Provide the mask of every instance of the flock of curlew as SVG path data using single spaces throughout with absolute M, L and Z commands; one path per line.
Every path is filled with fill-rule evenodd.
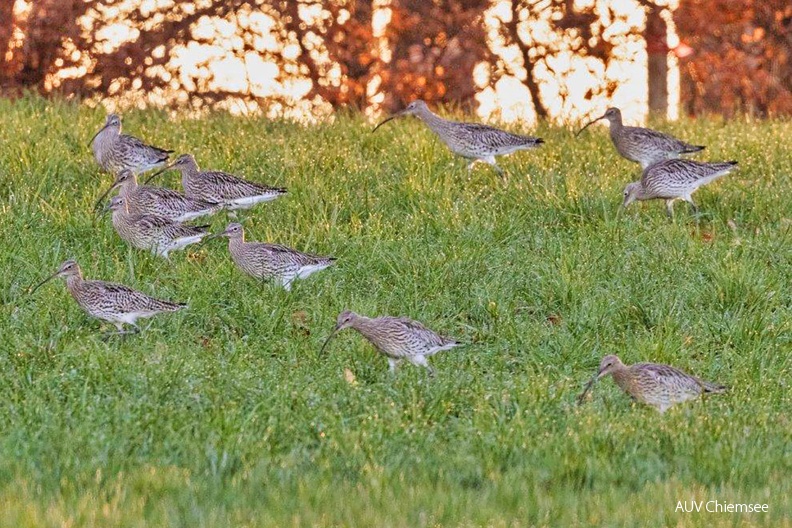
M 112 214 L 113 228 L 127 244 L 168 259 L 169 253 L 213 237 L 227 237 L 230 256 L 238 268 L 258 280 L 279 282 L 287 291 L 295 279 L 305 278 L 332 265 L 335 258 L 306 253 L 278 244 L 246 241 L 241 223 L 231 222 L 222 233 L 211 234 L 205 225 L 192 225 L 184 223 L 226 209 L 230 214 L 285 195 L 287 190 L 246 180 L 225 172 L 200 169 L 192 155 L 183 153 L 170 163 L 172 151 L 155 147 L 122 132 L 121 118 L 113 113 L 89 142 L 98 165 L 116 178 L 99 199 L 94 212 L 115 188 L 119 192 L 102 209 Z M 687 201 L 696 212 L 691 195 L 700 187 L 735 169 L 737 162 L 705 163 L 679 158 L 684 154 L 699 152 L 706 147 L 693 145 L 652 129 L 624 126 L 619 108 L 610 108 L 600 117 L 585 125 L 578 134 L 598 120 L 608 119 L 611 139 L 620 156 L 642 165 L 642 179 L 625 186 L 623 207 L 637 200 L 664 199 L 670 216 L 674 200 Z M 86 314 L 117 326 L 117 334 L 139 333 L 138 319 L 183 309 L 187 305 L 155 298 L 121 284 L 84 279 L 77 261 L 67 260 L 50 276 L 34 287 L 32 292 L 55 277 L 64 277 L 68 291 Z M 664 412 L 673 405 L 709 393 L 724 392 L 727 388 L 701 380 L 666 364 L 640 363 L 627 367 L 614 354 L 603 358 L 599 368 L 578 398 L 581 403 L 595 381 L 611 374 L 616 384 L 634 399 Z M 336 333 L 347 328 L 355 329 L 386 357 L 393 372 L 403 359 L 434 373 L 427 359 L 436 353 L 463 344 L 439 334 L 406 317 L 366 317 L 347 310 L 339 314 L 335 328 L 322 347 L 322 352 Z M 420 99 L 378 124 L 374 131 L 392 119 L 412 115 L 424 122 L 453 153 L 469 160 L 469 171 L 477 161 L 491 165 L 499 174 L 503 174 L 495 157 L 538 147 L 545 142 L 539 138 L 514 134 L 487 125 L 447 120 L 433 113 Z M 169 168 L 180 171 L 183 192 L 146 185 L 149 181 Z M 153 169 L 161 169 L 140 186 L 136 176 Z

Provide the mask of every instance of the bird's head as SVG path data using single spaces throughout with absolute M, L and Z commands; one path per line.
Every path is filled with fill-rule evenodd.
M 622 207 L 626 208 L 628 206 L 636 200 L 640 198 L 642 190 L 641 182 L 632 182 L 626 186 L 623 192 L 623 200 Z
M 39 288 L 51 280 L 58 277 L 66 278 L 76 276 L 81 276 L 81 271 L 77 261 L 69 259 L 62 263 L 57 270 L 57 271 L 42 281 L 30 290 L 30 294 L 34 293 Z
M 603 377 L 613 373 L 617 369 L 623 365 L 618 356 L 610 354 L 604 357 L 601 360 L 597 375 L 597 379 L 601 379 Z
M 428 110 L 427 104 L 422 100 L 415 100 L 402 110 L 395 113 L 378 124 L 371 132 L 375 131 L 384 124 L 394 119 L 411 115 L 421 115 Z
M 328 337 L 324 343 L 320 351 L 320 355 L 324 351 L 327 345 L 334 336 L 340 331 L 351 326 L 357 317 L 356 313 L 349 310 L 345 310 L 338 315 L 336 324 L 334 329 Z

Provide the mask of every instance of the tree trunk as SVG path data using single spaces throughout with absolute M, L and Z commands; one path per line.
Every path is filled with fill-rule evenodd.
M 652 4 L 648 9 L 645 36 L 648 58 L 648 104 L 650 114 L 663 118 L 667 117 L 668 105 L 668 92 L 667 88 L 668 64 L 667 23 L 661 16 L 661 8 Z
M 6 54 L 13 32 L 14 22 L 13 11 L 15 0 L 0 0 L 0 88 L 8 81 L 10 76 L 8 70 L 9 66 L 6 62 Z

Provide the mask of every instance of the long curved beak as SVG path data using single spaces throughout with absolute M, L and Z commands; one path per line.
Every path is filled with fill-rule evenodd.
M 577 397 L 577 401 L 578 405 L 584 403 L 584 399 L 589 391 L 598 380 L 600 376 L 600 372 L 596 372 L 592 377 L 586 385 L 584 389 L 581 394 Z
M 100 207 L 100 205 L 103 201 L 109 194 L 114 189 L 119 186 L 117 181 L 111 185 L 111 187 L 106 190 L 97 201 L 94 206 L 93 211 L 94 215 L 98 214 Z
M 225 231 L 223 231 L 223 232 L 211 234 L 203 238 L 202 242 L 206 242 L 210 240 L 223 237 L 225 235 Z
M 375 126 L 373 130 L 372 129 L 372 133 L 376 132 L 377 129 L 386 123 L 390 121 L 403 116 L 403 112 L 398 112 L 394 114 L 385 119 Z
M 587 128 L 594 123 L 604 118 L 605 117 L 604 113 L 603 115 L 589 122 L 578 131 L 575 135 L 575 137 L 577 137 Z
M 174 165 L 175 161 L 165 166 L 161 169 L 152 175 L 143 182 L 143 186 L 147 184 L 152 180 L 164 172 L 168 170 Z
M 39 283 L 29 291 L 29 295 L 31 295 L 36 291 L 42 286 L 51 280 L 58 276 L 59 272 L 57 270 L 56 272 L 49 276 L 45 279 Z
M 106 124 L 96 132 L 93 136 L 89 142 L 87 146 L 90 147 L 99 133 L 100 133 L 107 128 L 108 125 Z
M 337 334 L 339 330 L 338 326 L 336 326 L 333 331 L 328 337 L 325 341 L 323 345 L 320 350 L 320 355 L 322 355 L 325 349 L 332 338 Z
M 112 211 L 111 206 L 111 201 L 106 204 L 104 208 L 102 208 L 101 216 L 105 216 L 106 215 Z

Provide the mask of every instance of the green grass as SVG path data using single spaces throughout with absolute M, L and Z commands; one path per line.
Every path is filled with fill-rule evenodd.
M 289 189 L 288 197 L 255 209 L 246 217 L 247 236 L 339 257 L 337 266 L 297 284 L 291 293 L 254 282 L 233 267 L 224 243 L 217 241 L 172 256 L 170 263 L 125 247 L 106 220 L 94 225 L 89 211 L 110 178 L 96 168 L 86 144 L 105 116 L 99 110 L 32 98 L 0 102 L 0 488 L 0 526 L 591 526 L 792 526 L 792 327 L 792 163 L 790 122 L 682 121 L 662 128 L 708 148 L 700 159 L 741 161 L 740 170 L 695 194 L 702 212 L 696 221 L 683 203 L 669 222 L 661 202 L 638 204 L 619 216 L 622 187 L 638 176 L 638 167 L 618 157 L 603 129 L 596 127 L 576 141 L 566 129 L 540 128 L 547 146 L 502 160 L 511 177 L 506 185 L 485 165 L 470 173 L 418 121 L 400 120 L 376 132 L 354 116 L 316 127 L 216 115 L 202 120 L 174 119 L 155 111 L 127 113 L 125 130 L 178 152 L 193 152 L 203 167 L 220 168 Z M 58 281 L 27 297 L 25 291 L 69 257 L 79 260 L 87 277 L 122 282 L 156 295 L 190 303 L 190 310 L 155 318 L 142 335 L 104 342 L 101 325 L 82 313 Z M 598 385 L 590 402 L 578 407 L 574 399 L 604 354 L 617 353 L 627 362 L 660 361 L 732 387 L 730 394 L 680 406 L 663 415 L 633 403 L 608 380 Z M 436 379 L 409 365 L 390 376 L 386 362 L 355 332 L 342 332 L 322 358 L 318 349 L 345 307 L 370 315 L 403 313 L 471 344 L 433 358 Z M 674 512 L 678 500 L 711 500 L 770 504 L 766 514 L 683 514 Z M 216 231 L 227 221 L 221 214 L 211 221 Z M 161 183 L 178 186 L 175 174 Z

